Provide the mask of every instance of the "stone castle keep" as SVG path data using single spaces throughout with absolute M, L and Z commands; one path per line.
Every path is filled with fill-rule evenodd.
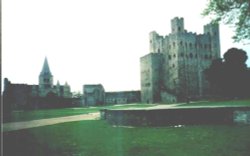
M 206 68 L 208 68 L 213 60 L 220 57 L 220 48 L 219 25 L 211 24 L 204 25 L 204 34 L 199 34 L 188 32 L 184 27 L 184 18 L 177 18 L 171 19 L 171 33 L 165 36 L 161 36 L 154 31 L 149 34 L 150 44 L 150 53 L 140 58 L 141 74 L 141 94 L 142 102 L 152 103 L 161 102 L 169 103 L 186 100 L 187 98 L 198 99 L 205 97 L 209 95 L 209 88 L 208 83 L 205 79 L 203 72 Z
M 39 85 L 13 84 L 6 78 L 4 83 L 4 102 L 13 105 L 13 109 L 20 108 L 31 105 L 33 107 L 42 105 L 43 103 L 47 103 L 46 98 L 53 102 L 53 97 L 57 99 L 55 103 L 63 107 L 71 105 L 73 106 L 74 100 L 78 100 L 78 103 L 89 106 L 91 105 L 114 104 L 139 102 L 146 103 L 171 103 L 185 101 L 189 99 L 195 100 L 204 98 L 209 96 L 209 85 L 205 78 L 203 71 L 208 68 L 214 59 L 220 58 L 220 49 L 219 26 L 220 25 L 210 24 L 205 25 L 203 34 L 198 34 L 186 31 L 184 27 L 184 18 L 175 18 L 171 20 L 171 33 L 165 36 L 161 36 L 154 31 L 149 34 L 150 53 L 140 58 L 141 73 L 141 91 L 105 92 L 104 88 L 101 84 L 93 85 L 84 85 L 82 98 L 74 99 L 70 90 L 70 87 L 66 82 L 65 85 L 60 85 L 58 81 L 56 85 L 54 85 L 53 75 L 50 70 L 47 58 L 45 58 L 42 70 L 39 76 Z M 66 104 L 64 105 L 60 105 L 61 102 Z

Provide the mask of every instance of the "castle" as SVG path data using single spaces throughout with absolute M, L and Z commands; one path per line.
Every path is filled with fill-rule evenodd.
M 209 85 L 204 76 L 203 71 L 210 66 L 212 60 L 220 58 L 220 49 L 219 26 L 218 24 L 208 24 L 204 26 L 204 34 L 198 34 L 186 31 L 184 27 L 184 19 L 177 17 L 171 20 L 171 33 L 165 36 L 161 36 L 154 31 L 149 34 L 150 42 L 150 53 L 140 58 L 141 78 L 141 98 L 142 102 L 153 103 L 161 102 L 168 103 L 183 101 L 187 99 L 198 99 L 203 98 L 209 95 Z
M 58 80 L 56 85 L 54 85 L 53 78 L 53 76 L 50 70 L 47 58 L 45 58 L 42 70 L 41 71 L 39 77 L 39 83 L 38 85 L 18 84 L 12 84 L 6 77 L 4 80 L 4 102 L 11 104 L 13 108 L 23 108 L 30 104 L 34 104 L 34 106 L 37 102 L 39 106 L 39 103 L 44 103 L 42 102 L 41 102 L 43 98 L 52 97 L 64 98 L 68 98 L 68 99 L 72 97 L 72 94 L 70 90 L 70 86 L 66 82 L 64 85 L 60 85 Z

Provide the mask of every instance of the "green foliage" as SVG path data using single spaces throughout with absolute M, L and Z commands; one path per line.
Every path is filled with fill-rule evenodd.
M 41 155 L 66 156 L 73 155 L 96 156 L 155 156 L 153 155 L 162 156 L 170 155 L 173 156 L 212 156 L 219 156 L 223 155 L 230 156 L 235 156 L 237 155 L 246 156 L 250 155 L 250 142 L 249 138 L 250 134 L 250 126 L 227 126 L 223 125 L 219 126 L 189 126 L 176 128 L 174 127 L 148 128 L 131 128 L 113 127 L 105 123 L 105 121 L 81 121 L 79 122 L 66 123 L 20 131 L 8 132 L 3 134 L 4 144 L 4 155 L 12 156 L 16 155 L 20 156 L 25 155 Z
M 77 91 L 79 92 L 72 92 L 72 97 L 75 98 L 82 98 L 83 94 L 82 96 L 81 92 Z
M 234 41 L 238 42 L 240 41 L 249 40 L 250 38 L 250 1 L 248 0 L 209 0 L 209 2 L 207 6 L 204 10 L 202 14 L 205 16 L 209 16 L 212 18 L 212 22 L 213 22 L 217 23 L 221 21 L 225 23 L 226 24 L 232 25 L 235 29 L 235 34 L 233 37 Z
M 250 72 L 247 68 L 246 64 L 245 63 L 247 59 L 247 55 L 246 52 L 240 49 L 234 48 L 230 48 L 224 55 L 224 61 L 221 59 L 214 60 L 209 68 L 205 70 L 205 74 L 207 79 L 210 83 L 211 86 L 213 90 L 214 95 L 219 95 L 223 97 L 236 98 L 245 98 L 250 97 Z

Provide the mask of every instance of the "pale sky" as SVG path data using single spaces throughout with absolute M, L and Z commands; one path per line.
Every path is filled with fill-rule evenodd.
M 140 90 L 140 57 L 149 53 L 149 32 L 155 31 L 164 36 L 170 34 L 170 20 L 176 17 L 183 17 L 184 21 L 185 29 L 192 32 L 203 33 L 203 26 L 209 22 L 209 18 L 202 18 L 201 13 L 206 6 L 207 0 L 98 0 L 2 0 L 2 78 L 6 77 L 13 83 L 38 84 L 38 77 L 43 65 L 45 56 L 47 56 L 50 68 L 54 78 L 54 84 L 59 80 L 60 84 L 64 84 L 66 80 L 71 87 L 71 91 L 82 91 L 83 84 L 103 84 L 106 91 L 117 91 Z M 246 50 L 250 58 L 250 45 L 238 44 L 234 44 L 232 40 L 233 31 L 227 26 L 220 24 L 221 51 L 222 55 L 228 48 L 235 47 Z M 250 67 L 250 59 L 247 62 Z

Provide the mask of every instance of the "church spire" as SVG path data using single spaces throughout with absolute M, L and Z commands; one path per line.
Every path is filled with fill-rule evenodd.
M 49 65 L 48 64 L 47 57 L 45 57 L 45 58 L 42 70 L 40 74 L 41 75 L 48 75 L 52 76 L 51 72 L 50 71 Z

